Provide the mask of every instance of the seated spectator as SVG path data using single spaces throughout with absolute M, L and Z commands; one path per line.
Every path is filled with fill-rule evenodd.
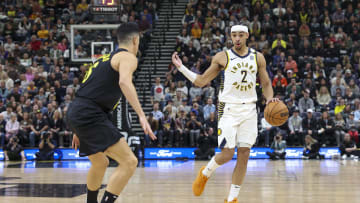
M 165 101 L 170 100 L 168 99 L 172 99 L 174 100 L 176 95 L 176 86 L 175 82 L 171 82 L 169 87 L 166 87 L 165 90 Z M 174 101 L 174 105 L 177 106 L 179 106 L 181 104 L 181 100 L 180 99 L 179 103 L 177 103 Z
M 7 98 L 8 94 L 10 93 L 8 89 L 6 87 L 5 81 L 0 81 L 0 99 L 4 99 L 3 100 Z
M 274 91 L 274 95 L 278 95 L 285 96 L 285 87 L 280 83 L 282 82 L 278 80 L 276 83 L 276 84 L 273 91 Z
M 288 123 L 288 125 L 290 132 L 288 139 L 289 146 L 299 145 L 303 145 L 303 132 L 302 123 L 302 119 L 299 115 L 299 110 L 297 107 L 295 110 L 294 108 L 293 115 L 289 118 Z M 294 141 L 297 140 L 296 142 Z
M 20 143 L 28 143 L 29 141 L 29 134 L 31 131 L 32 120 L 31 120 L 28 112 L 24 112 L 23 115 L 23 120 L 20 121 L 20 125 L 19 132 L 18 136 L 20 140 Z
M 334 126 L 335 124 L 335 131 L 334 133 L 336 141 L 337 147 L 339 147 L 342 141 L 345 134 L 344 127 L 345 129 L 345 122 L 341 113 L 339 113 L 335 115 Z
M 273 149 L 273 152 L 268 151 L 266 153 L 272 160 L 285 159 L 286 154 L 285 149 L 286 151 L 286 141 L 284 140 L 282 140 L 282 135 L 283 134 L 279 133 L 275 136 L 275 138 L 272 143 L 270 148 Z
M 215 133 L 213 128 L 209 128 L 209 129 L 205 131 L 206 132 L 200 134 L 200 136 L 197 140 L 198 145 L 199 147 L 194 152 L 196 161 L 197 160 L 209 160 L 215 155 L 215 151 L 214 146 L 216 145 L 217 141 L 217 136 Z
M 59 142 L 59 147 L 62 148 L 63 148 L 64 144 L 64 137 L 59 135 L 62 130 L 63 122 L 61 114 L 59 110 L 56 110 L 53 115 L 53 117 L 49 118 L 48 117 L 49 123 L 49 127 L 48 132 L 49 132 L 51 136 L 55 141 L 53 141 L 55 145 L 56 143 L 57 145 L 57 139 Z M 69 143 L 71 142 L 70 140 Z M 64 135 L 63 133 L 62 135 Z
M 149 113 L 149 116 L 148 114 L 147 119 L 155 136 L 158 138 L 158 142 L 159 142 L 159 137 L 162 137 L 161 132 L 159 132 L 159 120 L 155 119 L 153 115 L 153 113 Z M 145 137 L 145 146 L 150 146 L 151 142 L 151 140 L 149 136 L 149 135 L 146 134 Z M 158 147 L 161 147 L 161 145 L 162 144 L 158 143 Z
M 6 122 L 10 121 L 11 115 L 13 113 L 13 109 L 12 109 L 11 105 L 8 104 L 6 107 L 6 111 L 4 111 L 0 114 L 2 114 L 4 119 Z
M 202 124 L 197 118 L 195 111 L 192 110 L 190 113 L 190 119 L 187 123 L 186 126 L 189 130 L 189 133 L 190 147 L 194 147 L 196 143 L 195 143 L 198 139 L 200 135 L 200 132 L 202 128 Z
M 319 104 L 324 107 L 328 106 L 331 100 L 331 97 L 328 90 L 326 86 L 321 86 L 319 93 L 317 95 L 317 100 L 318 104 Z
M 307 112 L 307 116 L 302 121 L 302 125 L 305 137 L 306 135 L 310 135 L 312 137 L 316 137 L 317 133 L 318 121 L 317 123 L 316 117 L 315 119 L 313 115 L 313 111 L 312 109 L 308 109 Z
M 9 142 L 4 149 L 5 160 L 8 161 L 17 161 L 19 160 L 26 161 L 26 159 L 24 153 L 23 148 L 19 143 L 19 139 L 15 136 L 14 136 L 10 138 Z
M 12 112 L 10 120 L 6 123 L 6 134 L 5 136 L 8 141 L 11 137 L 12 137 L 17 135 L 19 131 L 20 126 L 18 121 L 17 120 L 17 116 L 14 112 L 13 114 Z
M 202 88 L 198 86 L 195 85 L 191 87 L 189 93 L 191 101 L 192 100 L 198 96 L 201 96 L 203 92 L 202 93 Z
M 349 81 L 349 85 L 348 86 L 352 91 L 355 96 L 355 97 L 359 97 L 360 95 L 360 90 L 358 85 L 356 84 L 354 79 L 352 79 Z
M 303 92 L 303 96 L 299 101 L 299 110 L 300 114 L 302 114 L 306 112 L 308 108 L 309 109 L 314 109 L 314 103 L 313 101 L 310 97 L 310 91 L 311 90 L 307 89 Z
M 349 114 L 349 118 L 346 121 L 346 130 L 350 136 L 353 141 L 355 141 L 356 144 L 359 144 L 359 135 L 358 131 L 360 128 L 360 123 L 355 121 L 354 118 L 354 112 L 352 112 Z
M 168 147 L 173 147 L 174 141 L 174 133 L 176 129 L 175 122 L 173 118 L 170 115 L 168 111 L 164 111 L 164 117 L 165 118 L 161 119 L 160 131 L 162 131 L 162 136 L 160 136 L 158 137 L 160 146 L 161 145 L 165 145 Z
M 285 71 L 291 70 L 294 73 L 298 73 L 298 67 L 296 62 L 290 54 L 288 57 L 287 63 L 286 61 L 285 66 Z
M 355 108 L 354 115 L 354 119 L 356 122 L 360 122 L 360 103 L 356 105 Z
M 159 120 L 163 118 L 164 117 L 163 113 L 159 110 L 159 104 L 158 102 L 154 102 L 153 107 L 153 111 L 151 112 L 153 117 L 154 117 L 155 120 Z
M 173 105 L 173 101 L 171 100 L 169 100 L 167 105 L 164 107 L 163 112 L 167 111 L 168 112 L 170 117 L 174 119 L 176 118 L 177 112 L 177 108 Z
M 202 31 L 201 27 L 198 22 L 195 22 L 193 25 L 192 29 L 191 30 L 191 36 L 196 39 L 199 39 L 200 41 Z
M 288 85 L 287 82 L 286 78 L 283 76 L 281 70 L 279 70 L 278 69 L 277 74 L 274 78 L 272 84 L 273 87 L 275 87 L 277 82 L 280 81 L 281 85 L 284 87 L 286 87 Z
M 323 111 L 323 112 L 320 119 L 318 123 L 319 124 L 318 129 L 319 127 L 318 134 L 318 139 L 324 148 L 325 147 L 333 142 L 335 136 L 334 135 L 334 129 L 335 125 L 333 121 L 329 116 L 328 112 L 327 111 Z
M 39 152 L 35 153 L 37 162 L 38 161 L 49 160 L 53 160 L 54 156 L 54 152 L 55 146 L 52 142 L 52 138 L 50 133 L 46 132 L 42 134 L 41 133 L 40 140 L 41 140 L 39 146 Z
M 187 128 L 186 125 L 188 121 L 188 119 L 186 115 L 186 113 L 183 107 L 181 107 L 180 111 L 179 109 L 179 114 L 175 122 L 176 126 L 175 137 L 178 142 L 178 146 L 187 147 L 189 142 L 189 133 Z
M 2 149 L 5 145 L 5 139 L 6 141 L 5 137 L 6 129 L 5 131 L 6 124 L 6 120 L 5 122 L 4 117 L 1 113 L 0 116 L 0 141 L 1 147 Z
M 347 132 L 344 136 L 344 140 L 339 148 L 340 150 L 342 159 L 345 159 L 349 157 L 357 159 L 360 155 L 360 151 L 358 150 L 357 149 L 355 142 L 353 141 L 348 133 Z
M 270 145 L 270 140 L 272 140 L 274 136 L 275 135 L 276 135 L 279 130 L 279 128 L 271 125 L 267 122 L 265 118 L 262 118 L 261 121 L 261 125 L 260 136 L 257 138 L 261 140 L 259 141 L 265 145 L 265 147 L 269 147 Z
M 336 104 L 334 111 L 335 114 L 338 114 L 343 112 L 346 106 L 345 104 L 345 100 L 344 99 L 340 99 L 340 102 Z
M 299 35 L 301 38 L 305 37 L 309 37 L 311 33 L 309 26 L 304 22 L 303 22 L 299 28 Z
M 208 98 L 207 100 L 207 104 L 203 107 L 204 120 L 208 120 L 206 119 L 210 118 L 211 113 L 215 113 L 216 109 L 215 104 L 214 106 L 212 98 Z
M 336 80 L 335 84 L 331 86 L 331 96 L 334 97 L 336 96 L 336 92 L 337 92 L 339 88 L 340 90 L 341 96 L 344 96 L 345 94 L 345 88 L 344 86 L 340 84 L 340 79 L 336 79 Z
M 159 82 L 161 81 L 160 77 L 157 77 L 155 80 L 155 84 L 152 86 L 151 91 L 151 95 L 150 100 L 151 98 L 151 103 L 154 103 L 154 101 L 159 102 L 160 106 L 163 107 L 164 105 L 163 101 L 165 96 L 164 95 L 164 86 Z
M 309 135 L 308 134 L 305 138 L 305 144 L 303 154 L 303 158 L 306 159 L 324 159 L 324 156 L 319 154 L 320 148 L 320 143 L 318 143 L 318 141 Z
M 183 92 L 183 95 L 187 97 L 188 95 L 188 88 L 184 85 L 184 81 L 178 81 L 177 88 L 176 90 L 178 91 L 179 90 Z
M 203 94 L 204 98 L 212 98 L 214 101 L 215 97 L 215 88 L 211 86 L 211 83 L 208 83 L 203 89 Z
M 187 99 L 186 97 L 181 90 L 176 90 L 176 94 L 174 98 L 173 99 L 174 104 L 177 108 L 178 107 L 183 104 L 183 101 L 186 101 L 187 103 Z
M 47 119 L 44 118 L 40 110 L 37 110 L 36 115 L 31 126 L 31 130 L 29 139 L 30 141 L 30 147 L 35 147 L 35 145 L 42 135 L 46 133 L 46 131 L 48 128 L 49 127 Z
M 298 84 L 297 86 L 296 79 L 295 77 L 291 77 L 291 79 L 289 83 L 286 87 L 286 95 L 290 95 L 292 91 L 293 87 L 295 87 L 295 93 L 296 91 L 299 95 L 301 91 L 301 88 Z

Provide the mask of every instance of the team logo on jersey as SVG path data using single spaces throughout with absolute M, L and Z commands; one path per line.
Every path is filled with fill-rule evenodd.
M 219 127 L 218 129 L 218 135 L 219 137 L 222 133 L 222 131 Z
M 248 82 L 247 77 L 247 76 L 249 73 L 254 74 L 256 71 L 253 65 L 250 65 L 249 67 L 249 63 L 247 63 L 241 62 L 243 63 L 238 63 L 234 66 L 232 68 L 230 72 L 236 74 L 239 70 L 241 74 L 241 81 L 234 82 L 232 85 L 238 90 L 241 91 L 248 91 L 253 88 L 254 84 L 253 82 Z
M 231 71 L 229 72 L 235 73 L 240 70 L 242 71 L 240 72 L 247 71 L 248 71 L 252 73 L 255 73 L 256 71 L 253 66 L 253 65 L 248 66 L 250 65 L 247 63 L 242 62 L 241 64 L 239 63 L 236 64 L 236 66 L 233 66 Z

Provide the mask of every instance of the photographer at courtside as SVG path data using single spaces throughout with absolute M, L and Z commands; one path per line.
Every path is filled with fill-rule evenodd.
M 41 135 L 41 140 L 39 146 L 39 152 L 36 153 L 36 159 L 37 161 L 46 160 L 53 160 L 55 145 L 52 143 L 51 134 L 47 132 L 45 132 L 45 133 Z
M 12 136 L 9 140 L 9 142 L 4 148 L 4 153 L 6 162 L 7 161 L 16 161 L 20 160 L 25 161 L 26 159 L 24 154 L 23 147 L 19 144 L 19 140 L 16 136 Z
M 286 147 L 286 141 L 284 140 L 282 140 L 282 135 L 283 134 L 279 133 L 274 137 L 274 141 L 272 143 L 270 148 L 274 150 L 273 152 L 266 152 L 266 153 L 272 160 L 285 159 L 286 151 L 285 153 Z

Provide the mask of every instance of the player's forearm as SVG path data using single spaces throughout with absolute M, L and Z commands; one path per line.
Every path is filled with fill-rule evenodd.
M 139 101 L 138 98 L 136 90 L 132 82 L 130 81 L 127 82 L 123 81 L 125 82 L 120 82 L 119 85 L 122 91 L 128 102 L 130 103 L 132 107 L 139 117 L 145 116 Z
M 273 98 L 273 89 L 270 83 L 270 82 L 262 85 L 263 87 L 263 94 L 267 101 L 268 101 Z
M 186 66 L 182 65 L 181 67 L 178 67 L 178 70 L 189 80 L 194 84 L 198 86 L 202 87 L 201 84 L 200 79 L 199 81 L 200 76 L 199 78 L 200 75 L 197 74 L 188 69 Z

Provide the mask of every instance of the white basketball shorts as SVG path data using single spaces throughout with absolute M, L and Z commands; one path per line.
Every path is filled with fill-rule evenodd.
M 218 144 L 219 148 L 231 148 L 248 146 L 250 148 L 256 141 L 258 133 L 258 123 L 256 105 L 255 103 L 235 104 L 223 103 L 219 103 L 219 111 L 218 134 Z

